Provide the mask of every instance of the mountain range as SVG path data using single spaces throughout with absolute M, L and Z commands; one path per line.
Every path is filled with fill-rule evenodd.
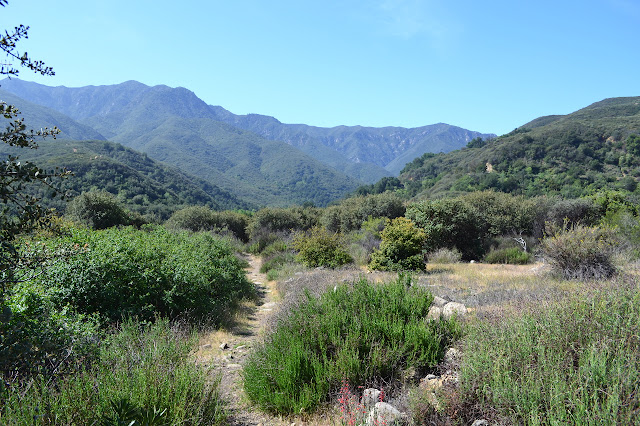
M 77 140 L 109 140 L 145 153 L 151 158 L 175 167 L 233 195 L 248 205 L 280 205 L 299 204 L 309 201 L 320 206 L 343 196 L 363 183 L 370 183 L 398 173 L 405 163 L 426 152 L 443 152 L 460 148 L 476 137 L 493 137 L 444 124 L 439 124 L 411 129 L 396 127 L 374 128 L 362 126 L 322 128 L 298 124 L 283 124 L 274 118 L 257 114 L 235 115 L 219 106 L 208 105 L 188 89 L 163 86 L 149 86 L 133 81 L 111 86 L 91 86 L 76 88 L 46 86 L 13 78 L 0 81 L 2 99 L 18 106 L 23 112 L 26 122 L 34 126 L 58 126 L 62 131 L 61 138 Z

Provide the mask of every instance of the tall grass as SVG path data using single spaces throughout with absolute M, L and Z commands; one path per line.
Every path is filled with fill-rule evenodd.
M 475 399 L 485 412 L 493 412 L 518 424 L 536 425 L 559 424 L 637 424 L 640 413 L 640 296 L 637 289 L 621 288 L 600 292 L 591 297 L 580 296 L 541 312 L 525 314 L 517 318 L 498 323 L 481 322 L 471 328 L 466 338 L 465 356 L 460 374 L 464 397 L 467 401 Z
M 75 374 L 58 378 L 40 376 L 12 387 L 4 389 L 0 405 L 1 424 L 32 424 L 71 425 L 93 424 L 114 417 L 114 406 L 122 401 L 141 411 L 163 413 L 162 418 L 166 424 L 194 425 L 199 424 L 225 425 L 225 415 L 215 381 L 210 381 L 208 372 L 194 363 L 190 355 L 196 343 L 196 337 L 170 324 L 167 320 L 158 320 L 154 325 L 146 325 L 131 321 L 125 322 L 103 342 L 98 359 L 89 366 L 83 368 Z
M 429 292 L 421 288 L 409 286 L 410 280 L 404 276 L 393 282 L 377 285 L 362 279 L 351 285 L 340 285 L 318 297 L 308 295 L 279 322 L 276 329 L 250 357 L 243 370 L 245 392 L 261 409 L 275 413 L 288 414 L 312 411 L 329 398 L 330 393 L 339 389 L 343 380 L 356 384 L 365 384 L 380 379 L 389 380 L 399 378 L 404 370 L 411 367 L 423 371 L 436 365 L 442 358 L 445 348 L 460 333 L 456 321 L 429 321 L 425 319 L 433 299 Z

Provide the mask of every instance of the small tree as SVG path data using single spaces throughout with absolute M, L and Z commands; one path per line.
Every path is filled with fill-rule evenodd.
M 309 267 L 313 267 L 324 266 L 334 268 L 354 261 L 346 249 L 341 235 L 336 233 L 331 232 L 319 227 L 315 227 L 306 233 L 300 233 L 296 235 L 293 242 L 293 246 L 298 252 L 298 259 L 304 264 Z
M 379 248 L 371 256 L 371 261 L 369 266 L 373 269 L 394 271 L 403 270 L 426 270 L 426 265 L 424 259 L 424 251 L 427 234 L 410 220 L 404 217 L 400 217 L 387 222 L 387 225 L 381 234 L 382 241 Z
M 29 162 L 21 162 L 17 156 L 10 155 L 0 164 L 0 300 L 4 297 L 7 287 L 16 281 L 16 269 L 25 262 L 15 245 L 15 236 L 28 232 L 40 226 L 47 224 L 51 213 L 40 204 L 40 199 L 24 192 L 25 185 L 37 183 L 51 187 L 54 197 L 56 192 L 52 185 L 52 178 L 68 175 L 65 170 L 46 171 Z M 12 65 L 17 62 L 18 66 L 27 68 L 39 74 L 53 76 L 54 72 L 50 67 L 46 67 L 43 62 L 31 60 L 26 53 L 19 53 L 16 46 L 20 40 L 27 38 L 28 27 L 21 25 L 10 31 L 5 31 L 0 38 L 0 50 L 5 53 L 8 61 L 0 65 L 0 75 L 17 76 L 20 71 Z M 0 113 L 6 121 L 6 129 L 0 132 L 0 141 L 11 146 L 33 149 L 37 148 L 36 137 L 55 136 L 58 132 L 57 128 L 36 131 L 27 129 L 23 119 L 19 117 L 20 113 L 16 107 L 0 100 Z M 7 6 L 8 0 L 0 0 L 0 6 Z
M 66 212 L 67 218 L 76 222 L 95 229 L 105 229 L 113 226 L 122 225 L 128 225 L 132 223 L 132 219 L 130 215 L 115 197 L 111 194 L 105 191 L 92 191 L 83 193 L 71 201 L 67 207 Z

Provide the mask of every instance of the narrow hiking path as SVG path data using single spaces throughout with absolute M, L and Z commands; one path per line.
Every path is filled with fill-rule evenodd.
M 221 395 L 226 402 L 229 413 L 229 424 L 235 426 L 246 425 L 261 426 L 274 425 L 290 425 L 291 423 L 262 413 L 251 407 L 243 392 L 241 373 L 243 363 L 256 344 L 260 341 L 264 334 L 268 318 L 277 308 L 279 298 L 275 285 L 275 281 L 268 281 L 266 275 L 260 272 L 262 261 L 260 257 L 252 255 L 244 255 L 245 260 L 250 264 L 246 270 L 248 279 L 255 284 L 258 294 L 257 302 L 248 302 L 242 305 L 237 314 L 233 325 L 229 330 L 213 332 L 201 341 L 200 348 L 196 356 L 198 360 L 212 366 L 221 380 L 219 388 Z

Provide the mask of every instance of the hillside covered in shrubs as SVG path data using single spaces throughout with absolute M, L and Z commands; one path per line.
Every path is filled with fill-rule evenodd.
M 356 192 L 363 194 L 395 189 L 406 197 L 424 198 L 438 196 L 448 196 L 455 193 L 488 190 L 531 196 L 546 195 L 560 195 L 566 198 L 575 198 L 607 189 L 635 191 L 640 177 L 639 149 L 640 137 L 640 97 L 606 99 L 568 115 L 541 117 L 520 127 L 508 134 L 492 139 L 477 138 L 468 143 L 466 147 L 449 153 L 427 153 L 407 163 L 397 178 L 384 178 L 378 183 L 360 188 Z

